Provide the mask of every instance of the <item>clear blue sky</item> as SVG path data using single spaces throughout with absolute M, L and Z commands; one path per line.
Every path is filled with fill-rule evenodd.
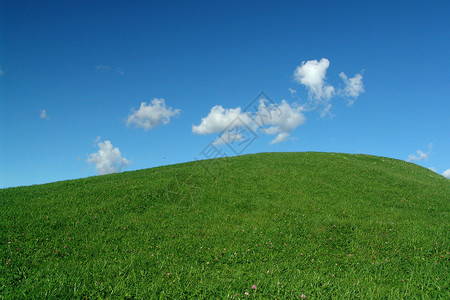
M 92 176 L 102 173 L 140 169 L 204 158 L 199 152 L 212 143 L 228 155 L 234 155 L 225 141 L 217 142 L 231 117 L 237 115 L 242 122 L 238 128 L 251 130 L 257 138 L 241 153 L 292 151 L 313 151 L 359 153 L 385 156 L 414 162 L 442 174 L 450 168 L 450 76 L 449 1 L 190 1 L 2 1 L 0 9 L 0 97 L 1 102 L 0 161 L 0 187 L 36 184 Z M 262 106 L 269 109 L 285 108 L 276 119 L 267 120 L 265 128 L 255 121 L 261 111 L 244 109 L 262 91 L 271 99 Z M 237 130 L 229 145 L 247 141 Z

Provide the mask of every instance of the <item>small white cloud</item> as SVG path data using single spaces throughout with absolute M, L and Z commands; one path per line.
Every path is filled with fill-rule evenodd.
M 310 100 L 327 101 L 334 96 L 335 92 L 334 87 L 326 83 L 326 72 L 330 64 L 329 60 L 323 57 L 320 61 L 314 60 L 306 61 L 308 62 L 303 61 L 301 65 L 296 68 L 294 72 L 294 79 L 299 83 L 303 85 L 307 88 L 309 95 Z
M 418 150 L 417 151 L 417 155 L 413 154 L 408 155 L 407 161 L 409 162 L 414 161 L 427 160 L 428 158 L 428 154 L 423 152 L 424 151 Z
M 433 143 L 430 143 L 428 146 L 428 150 L 430 151 L 426 152 L 426 153 L 421 150 L 418 150 L 416 151 L 417 155 L 413 154 L 408 155 L 407 162 L 424 160 L 427 161 L 432 149 L 433 145 Z
M 116 68 L 116 73 L 120 75 L 124 75 L 125 74 L 122 70 L 121 68 Z
M 296 94 L 297 91 L 295 89 L 289 88 L 288 89 L 289 91 L 292 96 Z
M 270 142 L 273 144 L 285 141 L 293 130 L 304 123 L 306 119 L 302 112 L 304 108 L 300 107 L 292 106 L 285 100 L 282 100 L 281 104 L 277 105 L 271 104 L 267 107 L 266 101 L 262 99 L 259 105 L 255 120 L 260 127 L 262 132 L 269 135 L 278 134 L 278 136 Z
M 330 64 L 329 60 L 323 57 L 320 61 L 314 60 L 306 61 L 308 62 L 303 61 L 301 65 L 296 68 L 294 72 L 294 79 L 299 83 L 305 86 L 308 91 L 309 98 L 309 102 L 312 107 L 311 109 L 318 109 L 322 117 L 329 115 L 331 115 L 330 110 L 332 106 L 330 102 L 331 98 L 335 96 L 335 88 L 326 82 L 326 72 Z
M 131 163 L 130 161 L 122 157 L 121 153 L 117 147 L 114 148 L 110 141 L 106 140 L 105 142 L 98 141 L 99 152 L 90 154 L 87 162 L 90 164 L 94 163 L 98 174 L 101 175 L 113 173 L 120 171 Z
M 45 109 L 41 110 L 40 111 L 40 118 L 44 119 L 49 120 L 49 117 L 48 117 Z
M 430 167 L 429 170 L 430 170 L 437 173 L 438 172 L 436 168 L 434 167 Z
M 240 125 L 246 125 L 252 128 L 253 121 L 248 113 L 242 113 L 240 107 L 233 109 L 225 109 L 220 105 L 216 105 L 211 109 L 209 114 L 204 118 L 203 117 L 199 126 L 193 125 L 192 128 L 192 132 L 198 134 L 202 134 L 202 135 L 222 132 L 227 129 L 231 131 Z M 235 122 L 239 117 L 239 122 Z M 233 123 L 235 125 L 233 128 Z
M 107 71 L 111 70 L 111 67 L 107 65 L 100 64 L 95 66 L 96 70 L 101 71 Z
M 182 111 L 179 109 L 175 109 L 166 106 L 164 99 L 158 99 L 156 98 L 151 101 L 151 104 L 147 104 L 146 102 L 142 102 L 138 110 L 132 109 L 132 114 L 129 115 L 126 124 L 128 125 L 133 124 L 137 127 L 143 128 L 145 130 L 149 130 L 154 128 L 162 124 L 166 125 L 170 123 L 170 118 L 180 113 Z
M 448 169 L 442 173 L 442 176 L 446 177 L 446 178 L 450 179 L 450 169 Z
M 332 105 L 330 104 L 328 104 L 321 110 L 320 115 L 323 118 L 327 116 L 329 117 L 333 117 L 333 113 L 332 115 L 331 110 Z
M 355 101 L 355 100 L 360 94 L 364 92 L 364 85 L 362 81 L 363 77 L 362 74 L 355 74 L 355 76 L 351 78 L 347 78 L 346 74 L 342 71 L 339 75 L 343 81 L 345 85 L 344 89 L 340 89 L 338 93 L 344 97 L 353 98 L 348 100 L 348 106 L 352 105 Z
M 271 141 L 270 144 L 274 144 L 282 142 L 285 142 L 289 136 L 290 134 L 286 132 L 282 132 L 278 134 L 276 138 Z
M 123 75 L 125 74 L 121 68 L 119 67 L 112 67 L 108 65 L 100 64 L 98 65 L 96 65 L 95 68 L 97 71 L 106 72 L 117 73 L 115 74 Z

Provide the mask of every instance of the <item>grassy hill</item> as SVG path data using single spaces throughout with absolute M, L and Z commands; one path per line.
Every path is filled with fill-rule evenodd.
M 450 299 L 449 238 L 450 180 L 417 165 L 383 157 L 330 153 L 263 153 L 236 157 L 180 164 L 149 169 L 34 186 L 0 190 L 1 261 L 0 266 L 0 298 L 15 298 L 121 298 L 171 298 L 258 298 L 319 299 L 361 298 L 366 299 L 401 298 Z

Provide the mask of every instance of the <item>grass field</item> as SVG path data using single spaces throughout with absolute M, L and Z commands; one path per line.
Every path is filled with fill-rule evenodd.
M 349 299 L 450 299 L 449 236 L 450 180 L 417 165 L 383 157 L 330 153 L 264 153 L 181 164 L 49 184 L 0 190 L 1 261 L 0 266 L 0 294 L 2 299 L 48 298 L 175 299 L 238 299 Z

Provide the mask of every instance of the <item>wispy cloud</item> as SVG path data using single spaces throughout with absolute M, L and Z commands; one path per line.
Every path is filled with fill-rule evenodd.
M 227 144 L 244 140 L 244 137 L 241 132 L 235 130 L 232 130 L 224 132 L 221 136 L 219 136 L 213 143 L 213 145 L 217 146 Z
M 1 66 L 0 67 L 0 75 L 1 77 L 4 73 Z
M 123 72 L 121 68 L 116 68 L 116 71 L 115 72 L 120 75 L 124 75 L 125 74 L 124 71 Z
M 355 100 L 360 94 L 364 92 L 364 85 L 362 81 L 363 77 L 361 73 L 355 74 L 355 76 L 351 78 L 347 78 L 346 74 L 342 71 L 339 75 L 343 81 L 345 85 L 344 89 L 339 89 L 338 94 L 344 96 L 342 97 L 348 98 L 348 106 L 352 105 L 355 101 Z
M 292 96 L 296 94 L 297 91 L 295 89 L 289 88 L 288 89 L 288 90 Z
M 41 109 L 43 110 L 40 110 L 40 118 L 47 120 L 49 120 L 49 118 L 45 109 Z
M 119 172 L 120 171 L 131 163 L 127 158 L 123 158 L 119 148 L 113 146 L 109 140 L 102 142 L 97 138 L 98 143 L 96 144 L 99 148 L 98 152 L 90 154 L 87 160 L 88 164 L 95 164 L 96 169 L 98 174 L 101 175 Z
M 121 68 L 119 67 L 113 67 L 108 65 L 100 64 L 98 65 L 96 65 L 95 68 L 97 71 L 106 72 L 113 72 L 120 75 L 124 75 L 125 74 Z
M 408 155 L 407 161 L 409 162 L 414 161 L 427 160 L 428 158 L 428 154 L 423 152 L 424 151 L 418 150 L 416 151 L 417 155 L 413 154 Z
M 407 162 L 418 161 L 423 160 L 427 161 L 432 149 L 433 145 L 433 143 L 430 143 L 428 146 L 428 150 L 430 151 L 426 152 L 426 153 L 421 150 L 417 150 L 416 153 L 417 154 L 412 154 L 408 155 Z
M 142 102 L 138 110 L 132 109 L 132 113 L 128 116 L 126 124 L 128 125 L 133 124 L 137 127 L 143 128 L 145 130 L 149 130 L 154 128 L 162 124 L 169 124 L 171 118 L 179 114 L 182 111 L 179 109 L 175 109 L 166 106 L 164 99 L 154 98 L 149 104 Z
M 101 71 L 110 71 L 111 69 L 111 67 L 107 65 L 100 64 L 95 66 L 96 70 Z
M 286 132 L 282 132 L 278 134 L 275 139 L 274 139 L 269 143 L 272 144 L 276 144 L 281 142 L 285 142 L 289 136 L 290 134 Z

